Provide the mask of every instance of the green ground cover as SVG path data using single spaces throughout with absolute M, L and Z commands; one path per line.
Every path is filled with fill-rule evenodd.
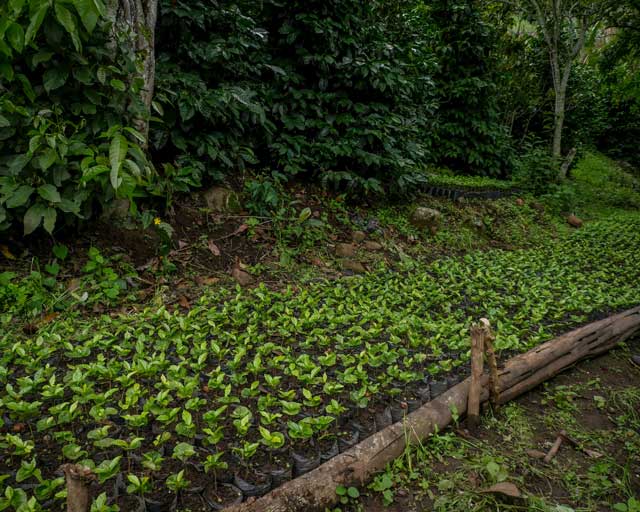
M 640 218 L 622 215 L 593 223 L 565 238 L 531 250 L 477 252 L 394 273 L 383 267 L 369 276 L 315 284 L 305 289 L 268 290 L 264 285 L 252 290 L 226 290 L 203 296 L 188 314 L 170 313 L 163 308 L 86 320 L 74 315 L 51 322 L 33 337 L 7 331 L 0 339 L 2 350 L 0 380 L 5 390 L 0 409 L 2 420 L 2 475 L 9 489 L 40 482 L 30 493 L 42 504 L 62 490 L 52 471 L 63 461 L 81 461 L 96 467 L 108 495 L 108 480 L 120 473 L 149 479 L 142 494 L 156 496 L 190 487 L 203 478 L 199 468 L 211 471 L 228 466 L 248 479 L 260 468 L 280 469 L 290 464 L 285 447 L 311 458 L 318 450 L 330 456 L 337 439 L 345 447 L 357 431 L 366 436 L 394 398 L 410 402 L 424 397 L 425 384 L 464 370 L 469 324 L 482 315 L 491 319 L 498 331 L 498 348 L 521 351 L 596 316 L 640 303 Z
M 205 293 L 187 312 L 156 305 L 130 313 L 87 314 L 87 310 L 73 309 L 30 330 L 15 322 L 10 296 L 20 297 L 20 281 L 13 279 L 4 300 L 7 311 L 0 316 L 0 387 L 0 480 L 6 487 L 0 510 L 63 510 L 65 481 L 55 472 L 63 462 L 80 462 L 95 469 L 99 482 L 93 511 L 136 510 L 141 499 L 177 504 L 178 510 L 209 510 L 212 503 L 224 503 L 235 498 L 223 484 L 234 474 L 248 495 L 257 494 L 320 463 L 394 420 L 467 374 L 469 325 L 482 316 L 490 319 L 498 332 L 497 345 L 504 355 L 525 350 L 575 326 L 640 303 L 640 217 L 633 207 L 638 196 L 629 174 L 618 174 L 626 182 L 592 182 L 596 173 L 618 173 L 608 160 L 594 156 L 579 165 L 573 187 L 559 195 L 580 197 L 579 212 L 591 219 L 581 230 L 558 230 L 558 238 L 540 236 L 520 250 L 483 249 L 433 261 L 404 258 L 392 269 L 380 259 L 371 274 L 278 288 L 260 285 L 255 288 L 224 287 Z M 94 270 L 88 277 L 94 296 L 110 298 L 118 277 L 112 270 L 96 278 Z M 566 202 L 564 196 L 547 198 L 547 209 Z M 396 210 L 380 217 L 382 223 L 395 221 Z M 532 217 L 509 216 L 516 225 Z

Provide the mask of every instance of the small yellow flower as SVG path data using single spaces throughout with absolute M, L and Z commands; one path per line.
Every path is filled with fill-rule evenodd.
M 154 220 L 154 224 L 156 225 L 160 225 L 162 221 L 161 220 L 159 217 L 156 217 Z

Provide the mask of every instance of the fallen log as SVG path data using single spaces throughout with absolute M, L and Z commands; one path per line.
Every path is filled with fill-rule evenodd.
M 392 425 L 371 436 L 347 451 L 333 458 L 316 469 L 281 486 L 261 498 L 229 508 L 229 512 L 303 512 L 322 511 L 336 502 L 336 486 L 360 486 L 366 484 L 372 476 L 384 469 L 387 463 L 401 455 L 407 444 L 422 440 L 434 432 L 444 429 L 452 420 L 452 411 L 459 415 L 466 413 L 470 380 L 467 379 L 405 417 L 403 421 Z M 509 360 L 499 374 L 500 402 L 503 403 L 529 390 L 581 360 L 601 354 L 640 331 L 640 306 L 622 313 L 577 329 Z M 488 384 L 490 376 L 483 374 L 483 390 L 480 400 L 485 401 L 489 398 Z

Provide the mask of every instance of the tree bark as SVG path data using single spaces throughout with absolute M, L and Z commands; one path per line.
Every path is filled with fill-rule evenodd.
M 109 13 L 114 25 L 114 30 L 126 32 L 131 41 L 131 45 L 140 60 L 138 76 L 143 82 L 140 98 L 146 110 L 145 115 L 135 121 L 136 127 L 144 136 L 146 141 L 149 131 L 148 116 L 150 112 L 155 86 L 155 33 L 158 11 L 158 0 L 110 0 Z

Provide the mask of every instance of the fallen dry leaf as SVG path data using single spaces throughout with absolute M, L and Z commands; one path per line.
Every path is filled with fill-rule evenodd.
M 186 297 L 186 296 L 183 295 L 179 297 L 179 302 L 180 306 L 186 309 L 190 309 L 191 306 L 190 305 L 189 301 Z
M 603 454 L 594 450 L 586 449 L 587 448 L 583 449 L 583 450 L 586 455 L 592 458 L 599 458 L 603 457 Z
M 59 312 L 52 312 L 44 316 L 40 322 L 40 327 L 49 323 L 53 320 L 57 318 L 60 314 Z
M 196 282 L 199 286 L 209 286 L 218 282 L 219 282 L 220 279 L 215 277 L 202 277 L 198 276 L 194 278 Z
M 254 280 L 252 276 L 248 273 L 236 267 L 231 272 L 232 277 L 242 286 L 248 286 L 253 284 Z
M 516 498 L 521 498 L 522 494 L 518 487 L 511 483 L 507 482 L 503 482 L 495 485 L 487 489 L 482 490 L 481 493 L 501 494 L 509 497 Z
M 188 245 L 188 243 L 182 240 L 179 240 L 178 242 L 178 246 L 180 250 L 181 250 L 187 247 Z
M 208 243 L 208 248 L 213 255 L 216 256 L 220 256 L 221 254 L 221 252 L 218 246 L 211 240 L 209 240 Z
M 7 246 L 2 244 L 0 244 L 0 253 L 2 253 L 4 257 L 10 260 L 15 260 L 16 258 L 11 252 Z
M 529 456 L 530 457 L 536 459 L 543 459 L 546 455 L 545 453 L 538 450 L 528 450 L 527 453 Z

